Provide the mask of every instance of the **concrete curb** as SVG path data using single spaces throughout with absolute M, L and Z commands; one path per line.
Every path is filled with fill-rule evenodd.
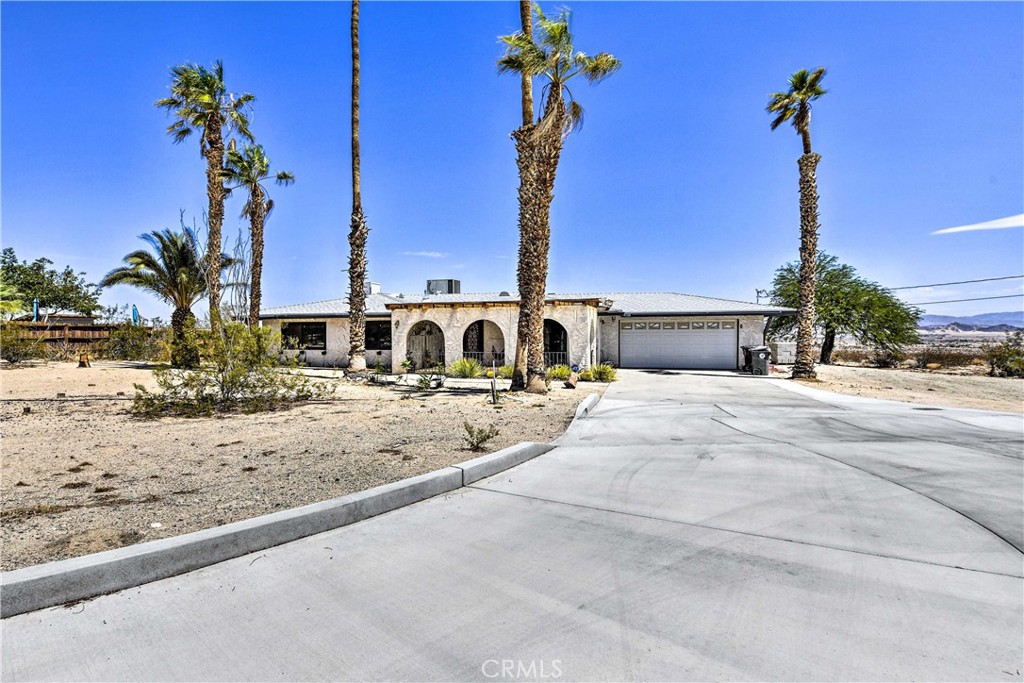
M 589 394 L 578 406 L 573 420 L 586 418 L 592 410 L 601 399 L 601 395 L 597 394 Z
M 512 447 L 433 472 L 326 501 L 178 536 L 25 568 L 0 574 L 0 619 L 119 591 L 180 574 L 361 521 L 454 490 L 522 463 L 555 448 L 549 444 L 524 442 Z
M 514 446 L 458 464 L 452 467 L 462 470 L 462 485 L 466 486 L 487 477 L 516 466 L 545 453 L 556 447 L 552 444 L 529 442 L 524 442 Z

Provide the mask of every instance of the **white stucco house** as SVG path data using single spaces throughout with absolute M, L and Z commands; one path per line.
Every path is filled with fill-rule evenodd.
M 626 368 L 736 369 L 743 364 L 742 346 L 761 344 L 767 317 L 794 314 L 794 309 L 701 296 L 664 292 L 610 292 L 574 294 L 547 294 L 544 329 L 545 364 L 586 367 L 600 362 Z M 417 369 L 470 356 L 487 366 L 511 363 L 516 343 L 519 298 L 513 293 L 461 293 L 457 280 L 448 294 L 382 294 L 376 284 L 368 288 L 366 307 L 366 365 L 399 373 L 403 359 L 411 359 Z M 349 343 L 347 298 L 264 309 L 260 316 L 263 325 L 279 330 L 304 365 L 345 367 L 348 363 Z

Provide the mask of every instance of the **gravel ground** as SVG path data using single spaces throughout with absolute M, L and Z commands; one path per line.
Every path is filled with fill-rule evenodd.
M 465 444 L 463 422 L 478 426 L 496 425 L 501 433 L 484 447 L 489 453 L 523 441 L 549 441 L 564 433 L 578 403 L 589 393 L 602 393 L 607 384 L 582 384 L 578 390 L 556 388 L 546 396 L 515 394 L 491 406 L 487 392 L 443 391 L 431 393 L 330 380 L 338 386 L 332 399 L 269 413 L 208 418 L 140 420 L 128 414 L 134 382 L 155 388 L 150 368 L 135 364 L 95 363 L 93 368 L 78 368 L 72 363 L 48 363 L 0 370 L 0 437 L 3 441 L 0 468 L 2 567 L 3 571 L 194 531 L 343 495 L 430 471 L 477 456 Z
M 891 400 L 954 407 L 1024 413 L 1024 378 L 988 377 L 983 367 L 954 368 L 947 370 L 886 369 L 856 366 L 828 365 L 816 365 L 818 381 L 805 381 L 809 386 L 839 393 Z M 791 366 L 779 366 L 780 376 L 789 375 Z

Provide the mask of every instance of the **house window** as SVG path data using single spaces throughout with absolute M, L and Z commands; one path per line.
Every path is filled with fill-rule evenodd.
M 704 322 L 693 322 L 691 325 L 691 329 L 697 330 L 702 329 L 704 329 Z
M 676 329 L 675 328 L 675 323 L 673 322 L 667 322 L 663 323 L 663 329 L 670 330 Z
M 722 321 L 722 328 L 725 329 L 735 329 L 735 322 L 728 321 L 724 321 L 723 323 Z
M 632 323 L 620 323 L 620 329 L 626 330 L 630 330 L 634 328 L 633 327 Z
M 655 322 L 651 322 L 653 323 L 649 323 L 649 329 L 654 330 L 662 329 L 661 328 L 661 323 Z
M 391 325 L 389 321 L 367 321 L 365 328 L 365 348 L 369 350 L 390 350 L 392 347 L 391 332 Z
M 707 329 L 719 329 L 720 327 L 720 323 L 718 322 L 708 322 L 707 325 Z
M 634 323 L 634 329 L 638 330 L 642 330 L 647 329 L 647 324 L 645 323 Z
M 294 348 L 314 350 L 326 350 L 326 322 L 303 322 L 301 323 L 285 323 L 282 328 L 283 341 L 286 348 Z

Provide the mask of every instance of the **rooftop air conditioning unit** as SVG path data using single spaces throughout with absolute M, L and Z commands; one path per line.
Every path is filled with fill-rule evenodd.
M 460 280 L 452 279 L 433 279 L 427 281 L 425 294 L 429 295 L 440 294 L 457 294 L 461 293 L 461 285 Z

